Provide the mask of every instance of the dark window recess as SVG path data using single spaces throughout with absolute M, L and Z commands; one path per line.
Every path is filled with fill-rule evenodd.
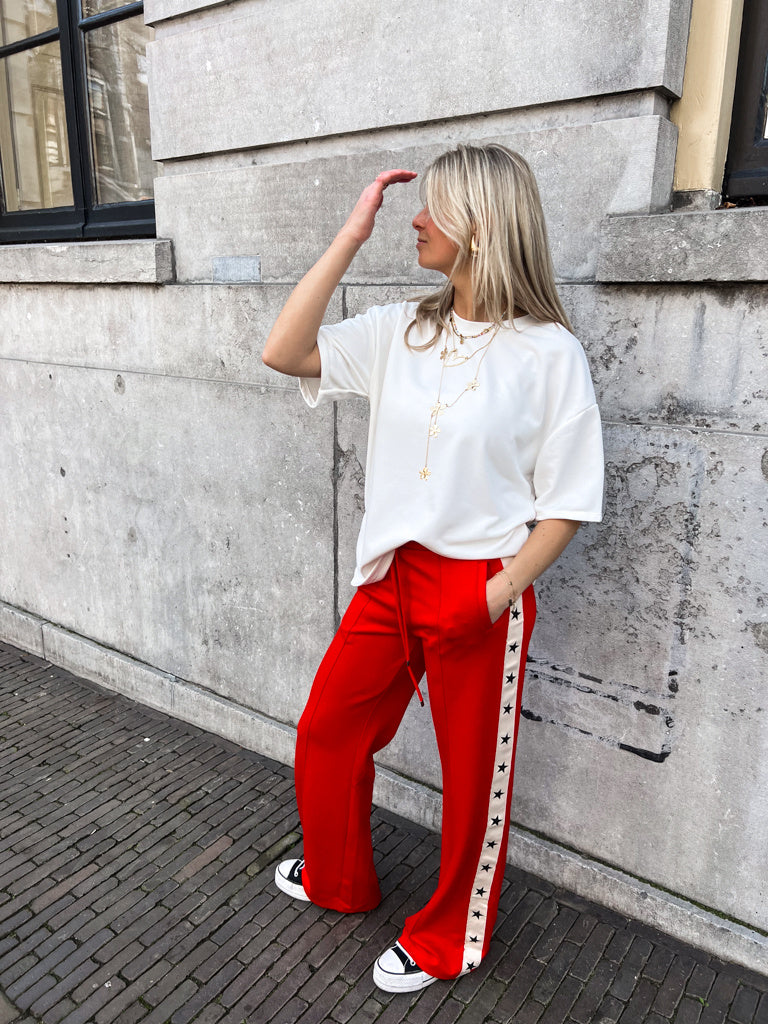
M 152 236 L 155 232 L 153 182 L 157 172 L 150 155 L 146 47 L 153 33 L 143 22 L 143 3 L 117 0 L 0 0 L 0 243 L 73 239 L 102 239 Z
M 731 130 L 723 190 L 724 196 L 737 203 L 754 202 L 763 205 L 768 199 L 768 3 L 764 0 L 745 0 Z

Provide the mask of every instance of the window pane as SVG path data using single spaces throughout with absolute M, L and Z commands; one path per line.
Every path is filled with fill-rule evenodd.
M 126 0 L 81 0 L 82 17 L 86 18 L 98 13 L 117 9 L 126 5 Z
M 70 163 L 63 95 L 59 42 L 55 42 L 0 59 L 0 166 L 2 173 L 4 207 L 6 212 L 13 212 L 73 205 Z
M 144 25 L 142 15 L 88 31 L 86 37 L 86 48 L 90 120 L 97 202 L 103 204 L 153 198 L 153 181 L 158 169 L 151 159 L 148 107 L 146 45 L 153 37 L 153 30 Z
M 0 0 L 0 45 L 18 41 L 57 27 L 57 14 L 55 0 Z

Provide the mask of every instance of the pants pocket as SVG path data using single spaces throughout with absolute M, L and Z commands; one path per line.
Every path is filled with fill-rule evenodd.
M 500 571 L 502 567 L 501 559 L 495 558 L 481 562 L 480 580 L 479 601 L 481 613 L 481 618 L 484 628 L 488 629 L 494 627 L 504 615 L 504 609 L 495 620 L 492 620 L 487 598 L 487 582 Z

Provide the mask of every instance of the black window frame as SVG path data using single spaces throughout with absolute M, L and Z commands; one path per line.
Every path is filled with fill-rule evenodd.
M 768 98 L 768 5 L 765 0 L 744 0 L 743 16 L 730 136 L 723 187 L 723 197 L 739 204 L 755 203 L 760 205 L 768 203 L 768 138 L 764 138 Z
M 56 0 L 58 27 L 13 43 L 0 46 L 0 59 L 51 42 L 59 42 L 60 48 L 63 92 L 74 202 L 72 206 L 8 212 L 4 208 L 2 185 L 0 180 L 0 244 L 71 240 L 106 240 L 156 236 L 154 199 L 99 205 L 95 188 L 93 155 L 89 117 L 85 36 L 87 32 L 144 13 L 143 0 L 135 0 L 85 18 L 81 16 L 81 0 Z

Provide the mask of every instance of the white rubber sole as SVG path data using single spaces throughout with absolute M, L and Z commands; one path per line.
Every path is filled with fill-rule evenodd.
M 275 870 L 275 883 L 278 889 L 290 896 L 301 901 L 311 902 L 303 887 L 289 880 L 287 876 L 288 873 L 297 861 L 295 860 L 290 860 L 279 863 Z
M 423 971 L 415 971 L 407 974 L 402 972 L 403 966 L 390 948 L 382 954 L 375 962 L 373 970 L 373 978 L 375 985 L 384 991 L 395 993 L 399 993 L 419 991 L 435 982 L 437 978 Z M 386 966 L 381 966 L 383 961 Z M 387 968 L 391 965 L 392 969 Z

